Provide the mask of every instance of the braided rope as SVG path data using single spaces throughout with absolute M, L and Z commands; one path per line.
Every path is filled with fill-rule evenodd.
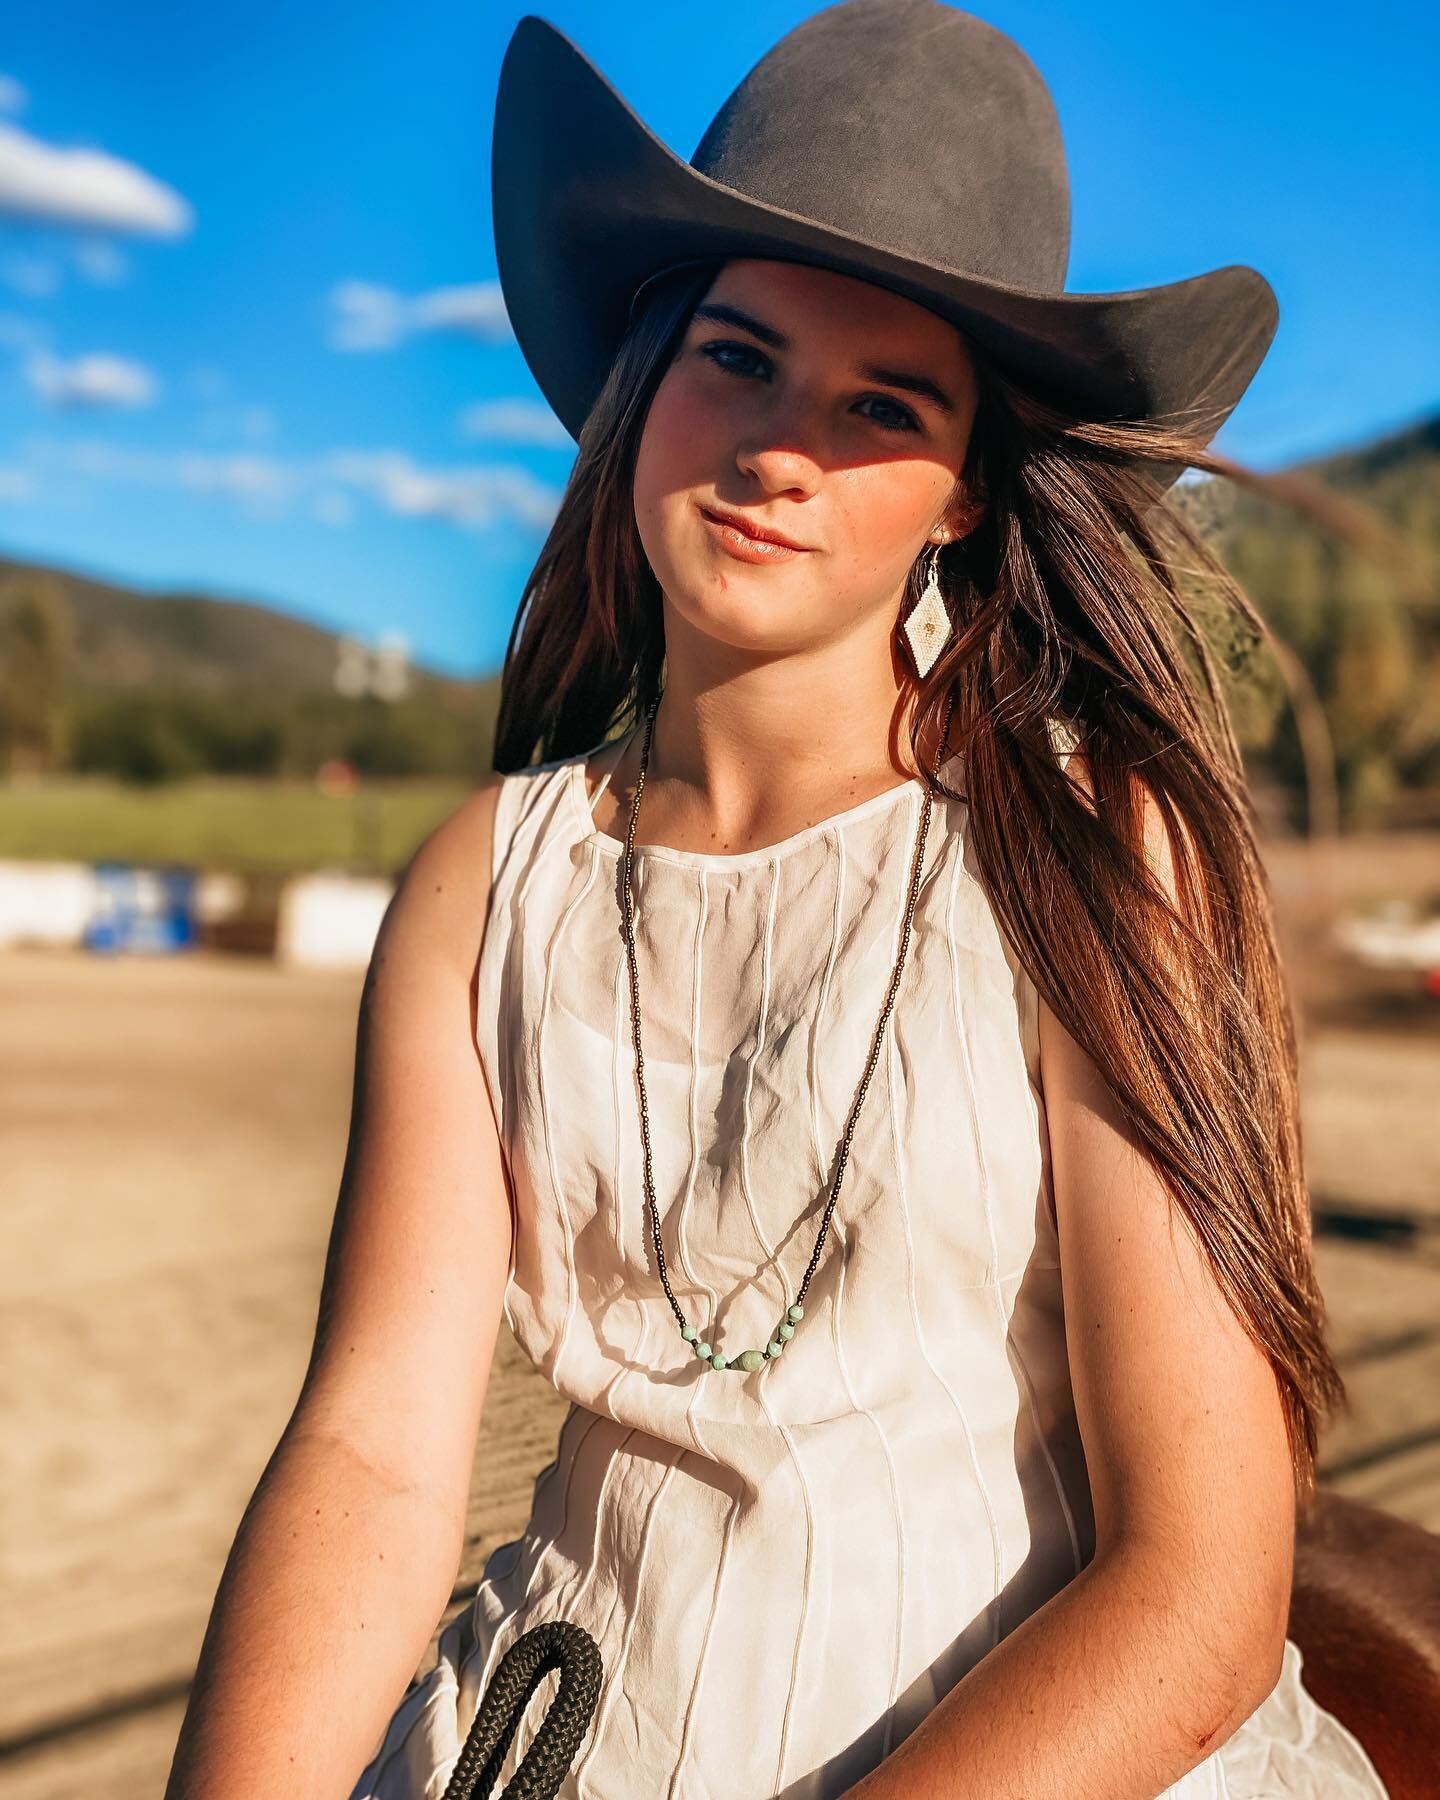
M 503 1655 L 483 1696 L 441 1800 L 489 1800 L 530 1698 L 549 1671 L 559 1670 L 558 1689 L 531 1744 L 503 1793 L 502 1800 L 554 1800 L 588 1727 L 597 1701 L 604 1666 L 594 1639 L 583 1627 L 568 1621 L 551 1621 L 535 1626 L 521 1635 Z

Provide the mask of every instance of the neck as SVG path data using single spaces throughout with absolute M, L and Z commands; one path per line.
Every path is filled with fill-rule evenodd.
M 909 735 L 916 690 L 899 668 L 887 634 L 886 654 L 872 644 L 864 656 L 831 652 L 775 658 L 721 671 L 703 667 L 667 635 L 666 677 L 654 724 L 643 806 L 647 836 L 733 844 L 773 839 L 812 819 L 857 803 L 921 774 L 910 753 Z M 620 760 L 612 784 L 618 793 L 634 793 L 646 726 L 643 715 Z M 921 746 L 925 773 L 934 766 L 938 737 L 928 733 Z

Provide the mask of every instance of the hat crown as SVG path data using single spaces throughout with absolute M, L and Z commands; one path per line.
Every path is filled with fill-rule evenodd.
M 1069 256 L 1070 200 L 1063 144 L 1055 106 L 1042 75 L 1018 44 L 982 19 L 936 0 L 840 0 L 792 29 L 747 73 L 715 115 L 690 160 L 696 171 L 758 200 L 919 259 L 1036 292 L 1062 292 Z

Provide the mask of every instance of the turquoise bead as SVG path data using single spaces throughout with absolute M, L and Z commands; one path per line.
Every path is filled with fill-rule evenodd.
M 788 1340 L 794 1336 L 795 1327 L 791 1324 L 787 1322 L 779 1325 L 777 1332 L 777 1336 L 783 1340 Z
M 724 1354 L 717 1351 L 711 1357 L 711 1366 L 718 1370 L 722 1370 L 727 1367 L 727 1359 Z
M 773 1340 L 767 1346 L 767 1355 L 773 1359 L 778 1357 L 781 1353 L 784 1347 L 783 1341 Z
M 792 1321 L 798 1321 L 804 1318 L 804 1309 L 803 1305 L 797 1303 L 788 1307 L 787 1312 L 788 1318 Z
M 682 1336 L 686 1341 L 694 1342 L 698 1336 L 697 1328 L 692 1325 L 688 1324 L 683 1327 Z
M 764 1367 L 766 1359 L 762 1352 L 752 1349 L 742 1353 L 739 1359 L 739 1366 L 748 1372 L 753 1372 Z
M 708 1361 L 712 1354 L 712 1350 L 709 1344 L 702 1342 L 697 1347 L 696 1353 L 700 1359 Z

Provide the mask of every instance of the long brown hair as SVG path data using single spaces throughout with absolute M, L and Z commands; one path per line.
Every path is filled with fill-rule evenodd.
M 1188 466 L 1222 476 L 1236 471 L 1184 424 L 1092 419 L 1016 385 L 967 337 L 981 393 L 959 489 L 985 503 L 979 526 L 944 549 L 939 574 L 956 631 L 915 697 L 909 732 L 915 767 L 926 767 L 920 741 L 938 741 L 950 690 L 956 695 L 949 746 L 961 753 L 972 843 L 997 917 L 1036 988 L 1105 1078 L 1192 1230 L 1231 1307 L 1272 1365 L 1282 1399 L 1299 1506 L 1312 1502 L 1319 1424 L 1346 1392 L 1326 1345 L 1302 1161 L 1295 1029 L 1240 751 L 1228 716 L 1214 644 L 1229 625 L 1255 640 L 1268 636 L 1264 621 L 1157 477 Z M 638 718 L 660 690 L 664 653 L 661 593 L 633 520 L 632 473 L 650 400 L 719 264 L 656 281 L 629 327 L 587 422 L 557 517 L 522 595 L 503 669 L 494 765 L 504 772 L 587 750 Z M 1151 874 L 1149 823 L 1159 817 L 1172 850 L 1178 908 Z M 1076 744 L 1079 781 L 1057 755 L 1056 729 Z

